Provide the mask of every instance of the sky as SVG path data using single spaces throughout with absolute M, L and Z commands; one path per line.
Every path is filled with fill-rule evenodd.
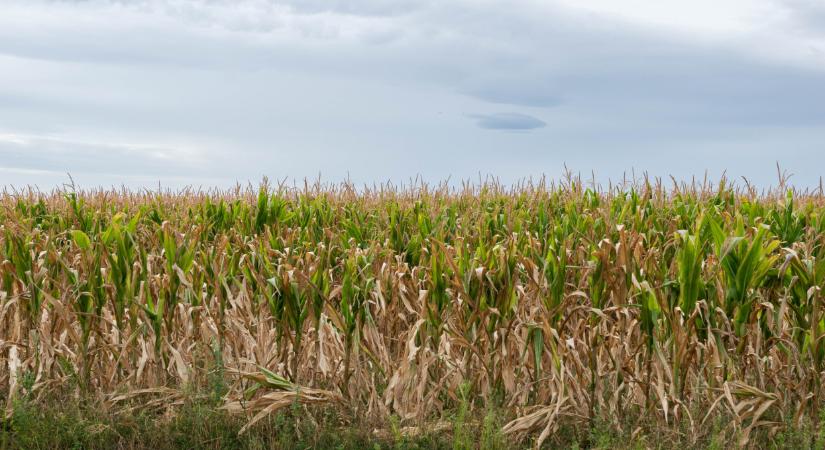
M 415 179 L 458 182 L 492 176 L 507 184 L 532 177 L 558 178 L 567 170 L 602 183 L 644 173 L 670 180 L 726 176 L 765 187 L 777 184 L 777 162 L 798 187 L 817 187 L 825 165 L 825 3 L 821 0 L 554 0 L 542 1 L 434 0 L 127 0 L 0 0 L 0 185 L 52 189 L 73 180 L 79 187 L 223 187 L 269 180 L 339 182 L 408 184 Z

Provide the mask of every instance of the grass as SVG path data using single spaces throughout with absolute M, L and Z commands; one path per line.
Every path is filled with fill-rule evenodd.
M 424 428 L 413 435 L 405 435 L 397 423 L 386 430 L 375 430 L 370 423 L 359 423 L 351 417 L 346 421 L 338 415 L 296 408 L 277 413 L 257 424 L 247 433 L 238 434 L 246 422 L 243 418 L 218 409 L 216 404 L 199 398 L 186 401 L 170 415 L 143 411 L 136 414 L 127 414 L 106 410 L 105 405 L 91 400 L 53 399 L 36 403 L 18 401 L 0 429 L 0 449 L 175 449 L 189 448 L 218 449 L 463 449 L 501 450 L 529 446 L 535 441 L 518 441 L 507 438 L 502 432 L 500 419 L 495 412 L 488 412 L 480 422 L 468 422 L 465 410 L 454 411 L 449 429 Z M 596 449 L 724 449 L 736 446 L 739 437 L 736 433 L 724 432 L 725 424 L 719 421 L 700 437 L 687 435 L 687 427 L 661 427 L 655 423 L 619 430 L 612 427 L 612 420 L 599 421 L 591 428 L 562 428 L 552 441 L 543 443 L 543 448 Z M 755 448 L 790 449 L 808 448 L 825 449 L 825 433 L 814 431 L 811 423 L 805 422 L 801 428 L 790 427 L 775 436 L 757 435 L 750 445 Z
M 193 448 L 237 449 L 302 448 L 348 449 L 371 448 L 377 445 L 386 448 L 386 443 L 379 442 L 370 436 L 368 431 L 332 425 L 319 428 L 307 421 L 296 420 L 290 413 L 281 413 L 260 424 L 251 432 L 239 436 L 239 431 L 245 422 L 242 418 L 216 409 L 214 405 L 191 402 L 184 404 L 171 416 L 161 416 L 145 413 L 131 415 L 104 413 L 96 404 L 59 402 L 42 407 L 31 405 L 16 405 L 6 428 L 0 436 L 3 448 L 36 449 L 170 449 Z M 418 448 L 414 445 L 404 448 Z

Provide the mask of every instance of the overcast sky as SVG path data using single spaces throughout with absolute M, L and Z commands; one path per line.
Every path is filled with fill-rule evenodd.
M 551 1 L 417 0 L 289 1 L 255 0 L 62 1 L 0 0 L 0 183 L 51 188 L 68 181 L 67 172 L 82 186 L 228 186 L 238 182 L 321 176 L 323 181 L 404 182 L 418 175 L 429 181 L 473 179 L 491 173 L 507 183 L 532 176 L 560 177 L 565 167 L 603 182 L 633 171 L 680 178 L 727 173 L 766 186 L 776 183 L 776 162 L 793 174 L 794 184 L 814 187 L 825 170 L 825 2 L 821 0 L 557 0 Z

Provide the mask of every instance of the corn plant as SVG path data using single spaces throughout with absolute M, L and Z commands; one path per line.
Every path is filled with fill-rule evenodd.
M 507 433 L 549 443 L 562 426 L 575 428 L 605 418 L 618 430 L 627 411 L 644 411 L 651 426 L 677 426 L 700 442 L 711 421 L 725 420 L 740 438 L 775 435 L 789 416 L 796 422 L 817 420 L 823 389 L 819 378 L 825 367 L 825 323 L 821 290 L 825 277 L 825 198 L 821 192 L 770 190 L 760 194 L 728 183 L 666 183 L 649 179 L 607 188 L 587 185 L 571 174 L 562 180 L 506 187 L 491 178 L 480 185 L 355 188 L 352 184 L 242 187 L 224 191 L 25 191 L 0 193 L 0 398 L 8 402 L 19 388 L 18 373 L 35 373 L 34 390 L 70 389 L 64 381 L 78 372 L 81 388 L 95 391 L 113 407 L 133 398 L 135 406 L 176 408 L 181 402 L 169 400 L 215 374 L 205 373 L 202 355 L 214 355 L 227 377 L 226 410 L 252 415 L 251 425 L 287 404 L 320 404 L 365 416 L 379 427 L 393 416 L 406 428 L 449 417 L 451 407 L 495 406 L 515 419 L 504 428 Z

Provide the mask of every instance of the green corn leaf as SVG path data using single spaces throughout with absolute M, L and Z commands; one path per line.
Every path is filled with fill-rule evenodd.
M 71 233 L 72 238 L 76 245 L 82 250 L 87 250 L 91 248 L 91 240 L 87 234 L 80 230 L 73 230 L 69 233 Z

